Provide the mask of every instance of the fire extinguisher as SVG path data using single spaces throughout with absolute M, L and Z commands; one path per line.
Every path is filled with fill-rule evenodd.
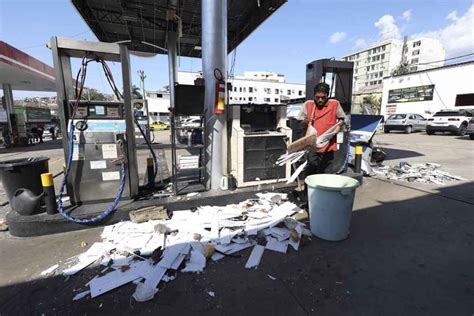
M 214 75 L 216 79 L 216 85 L 215 90 L 216 92 L 215 97 L 214 114 L 224 114 L 225 110 L 225 82 L 221 71 L 217 68 L 214 71 Z

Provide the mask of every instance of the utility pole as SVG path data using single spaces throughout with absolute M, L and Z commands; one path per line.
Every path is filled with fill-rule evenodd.
M 138 70 L 139 78 L 140 76 L 141 85 L 142 97 L 144 105 L 144 108 L 146 113 L 143 113 L 147 116 L 148 122 L 149 125 L 150 114 L 149 116 L 148 106 L 148 103 L 146 97 L 145 84 L 145 80 L 146 76 L 143 70 Z

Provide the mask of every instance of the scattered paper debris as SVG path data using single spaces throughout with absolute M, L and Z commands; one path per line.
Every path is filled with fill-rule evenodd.
M 40 275 L 43 276 L 47 276 L 54 273 L 59 267 L 59 266 L 60 265 L 56 264 L 47 269 L 43 271 L 42 271 Z
M 271 280 L 275 280 L 278 278 L 271 276 L 273 275 L 267 274 L 267 275 Z
M 208 295 L 212 297 L 215 297 L 215 292 L 211 291 L 208 291 Z
M 90 290 L 89 290 L 79 293 L 73 297 L 73 301 L 76 301 L 81 299 L 85 297 L 90 294 Z
M 132 298 L 139 302 L 151 300 L 157 293 L 160 282 L 172 282 L 177 276 L 178 271 L 200 273 L 204 272 L 208 258 L 216 261 L 226 257 L 241 257 L 240 251 L 252 247 L 252 251 L 245 264 L 246 269 L 257 268 L 266 249 L 286 254 L 289 244 L 297 251 L 302 234 L 307 233 L 303 223 L 291 217 L 304 211 L 288 200 L 287 194 L 272 192 L 267 193 L 258 193 L 258 199 L 250 199 L 237 204 L 222 206 L 202 206 L 187 210 L 173 212 L 171 219 L 149 219 L 137 222 L 127 221 L 104 227 L 101 237 L 103 242 L 96 242 L 84 253 L 76 257 L 73 266 L 64 270 L 63 274 L 70 276 L 78 273 L 86 267 L 96 262 L 107 266 L 85 285 L 89 287 L 89 293 L 80 295 L 89 295 L 92 299 L 128 283 L 135 282 L 136 288 Z M 59 265 L 55 265 L 43 273 L 55 272 Z M 267 237 L 267 246 L 259 245 Z M 215 293 L 209 290 L 208 295 L 214 297 Z M 77 299 L 83 298 L 77 294 Z
M 255 245 L 249 257 L 245 266 L 245 268 L 249 269 L 253 268 L 257 268 L 260 263 L 262 257 L 265 249 L 266 248 L 260 245 Z
M 154 296 L 158 291 L 158 289 L 151 287 L 148 286 L 143 283 L 138 283 L 135 291 L 133 295 L 131 296 L 138 302 L 144 302 L 152 299 Z
M 442 166 L 434 163 L 416 164 L 410 164 L 402 160 L 397 166 L 387 166 L 373 167 L 371 175 L 385 178 L 391 180 L 401 180 L 410 182 L 427 183 L 441 185 L 451 181 L 462 181 L 466 179 L 457 176 L 451 175 L 450 174 L 438 169 Z

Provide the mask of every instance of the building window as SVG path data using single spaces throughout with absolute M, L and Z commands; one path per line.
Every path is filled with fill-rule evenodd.
M 246 99 L 247 98 L 243 97 L 243 101 L 246 101 Z
M 253 97 L 249 97 L 249 101 L 253 101 Z
M 234 87 L 234 92 L 237 92 L 237 87 Z
M 242 101 L 242 97 L 239 97 L 239 100 Z
M 239 92 L 242 92 L 242 87 L 240 87 L 239 90 Z
M 271 89 L 269 88 L 264 88 L 264 92 L 268 94 L 271 94 Z
M 385 56 L 385 54 L 381 54 L 380 56 L 381 60 L 384 60 Z
M 249 93 L 252 93 L 253 92 L 253 88 L 251 87 L 249 87 Z
M 416 56 L 420 54 L 420 50 L 418 48 L 416 51 L 415 49 L 412 53 L 412 56 Z
M 419 61 L 419 59 L 417 58 L 415 58 L 411 60 L 411 64 L 417 64 Z
M 382 84 L 382 80 L 380 80 L 379 79 L 378 84 Z
M 371 70 L 374 70 L 375 69 L 375 65 L 372 65 L 371 68 Z
M 421 41 L 418 41 L 413 43 L 413 47 L 417 47 L 421 46 Z
M 243 92 L 246 92 L 246 87 L 243 87 Z
M 233 100 L 233 97 L 228 98 L 231 100 Z
M 279 89 L 275 89 L 275 94 L 279 94 L 280 93 Z
M 410 102 L 429 101 L 433 100 L 434 89 L 435 85 L 427 85 L 423 86 L 417 86 L 413 87 L 389 90 L 388 95 L 388 103 L 401 103 Z
M 287 90 L 287 94 L 290 95 L 291 95 L 291 90 Z
M 277 98 L 274 99 L 276 103 L 279 103 L 279 99 Z
M 386 45 L 384 45 L 381 47 L 382 51 L 385 51 Z
M 270 102 L 270 98 L 264 98 L 264 102 Z
M 383 71 L 380 71 L 379 73 L 379 77 L 382 77 L 383 75 Z
M 416 72 L 417 70 L 417 66 L 412 66 L 414 67 L 410 67 L 410 72 Z
M 470 94 L 460 94 L 456 96 L 455 106 L 474 106 L 474 94 L 472 93 Z
M 367 81 L 365 84 L 366 88 L 368 85 Z
M 299 90 L 298 95 L 301 96 L 303 95 L 303 91 L 301 90 Z

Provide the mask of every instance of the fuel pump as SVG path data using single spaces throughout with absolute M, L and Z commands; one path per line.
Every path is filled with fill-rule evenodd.
M 58 210 L 66 219 L 80 223 L 88 223 L 100 221 L 113 211 L 124 194 L 129 195 L 129 186 L 126 180 L 128 158 L 126 144 L 127 140 L 123 98 L 115 84 L 111 71 L 107 64 L 98 55 L 86 55 L 82 60 L 82 64 L 76 78 L 75 93 L 75 100 L 68 103 L 72 114 L 68 122 L 68 153 L 65 172 L 58 197 Z M 88 64 L 93 61 L 101 63 L 106 77 L 119 102 L 90 101 L 81 101 L 82 92 L 85 83 Z M 110 206 L 97 216 L 90 218 L 77 218 L 65 212 L 62 203 L 62 196 L 66 186 L 69 186 L 68 190 L 72 204 L 78 204 L 108 200 L 113 200 Z

